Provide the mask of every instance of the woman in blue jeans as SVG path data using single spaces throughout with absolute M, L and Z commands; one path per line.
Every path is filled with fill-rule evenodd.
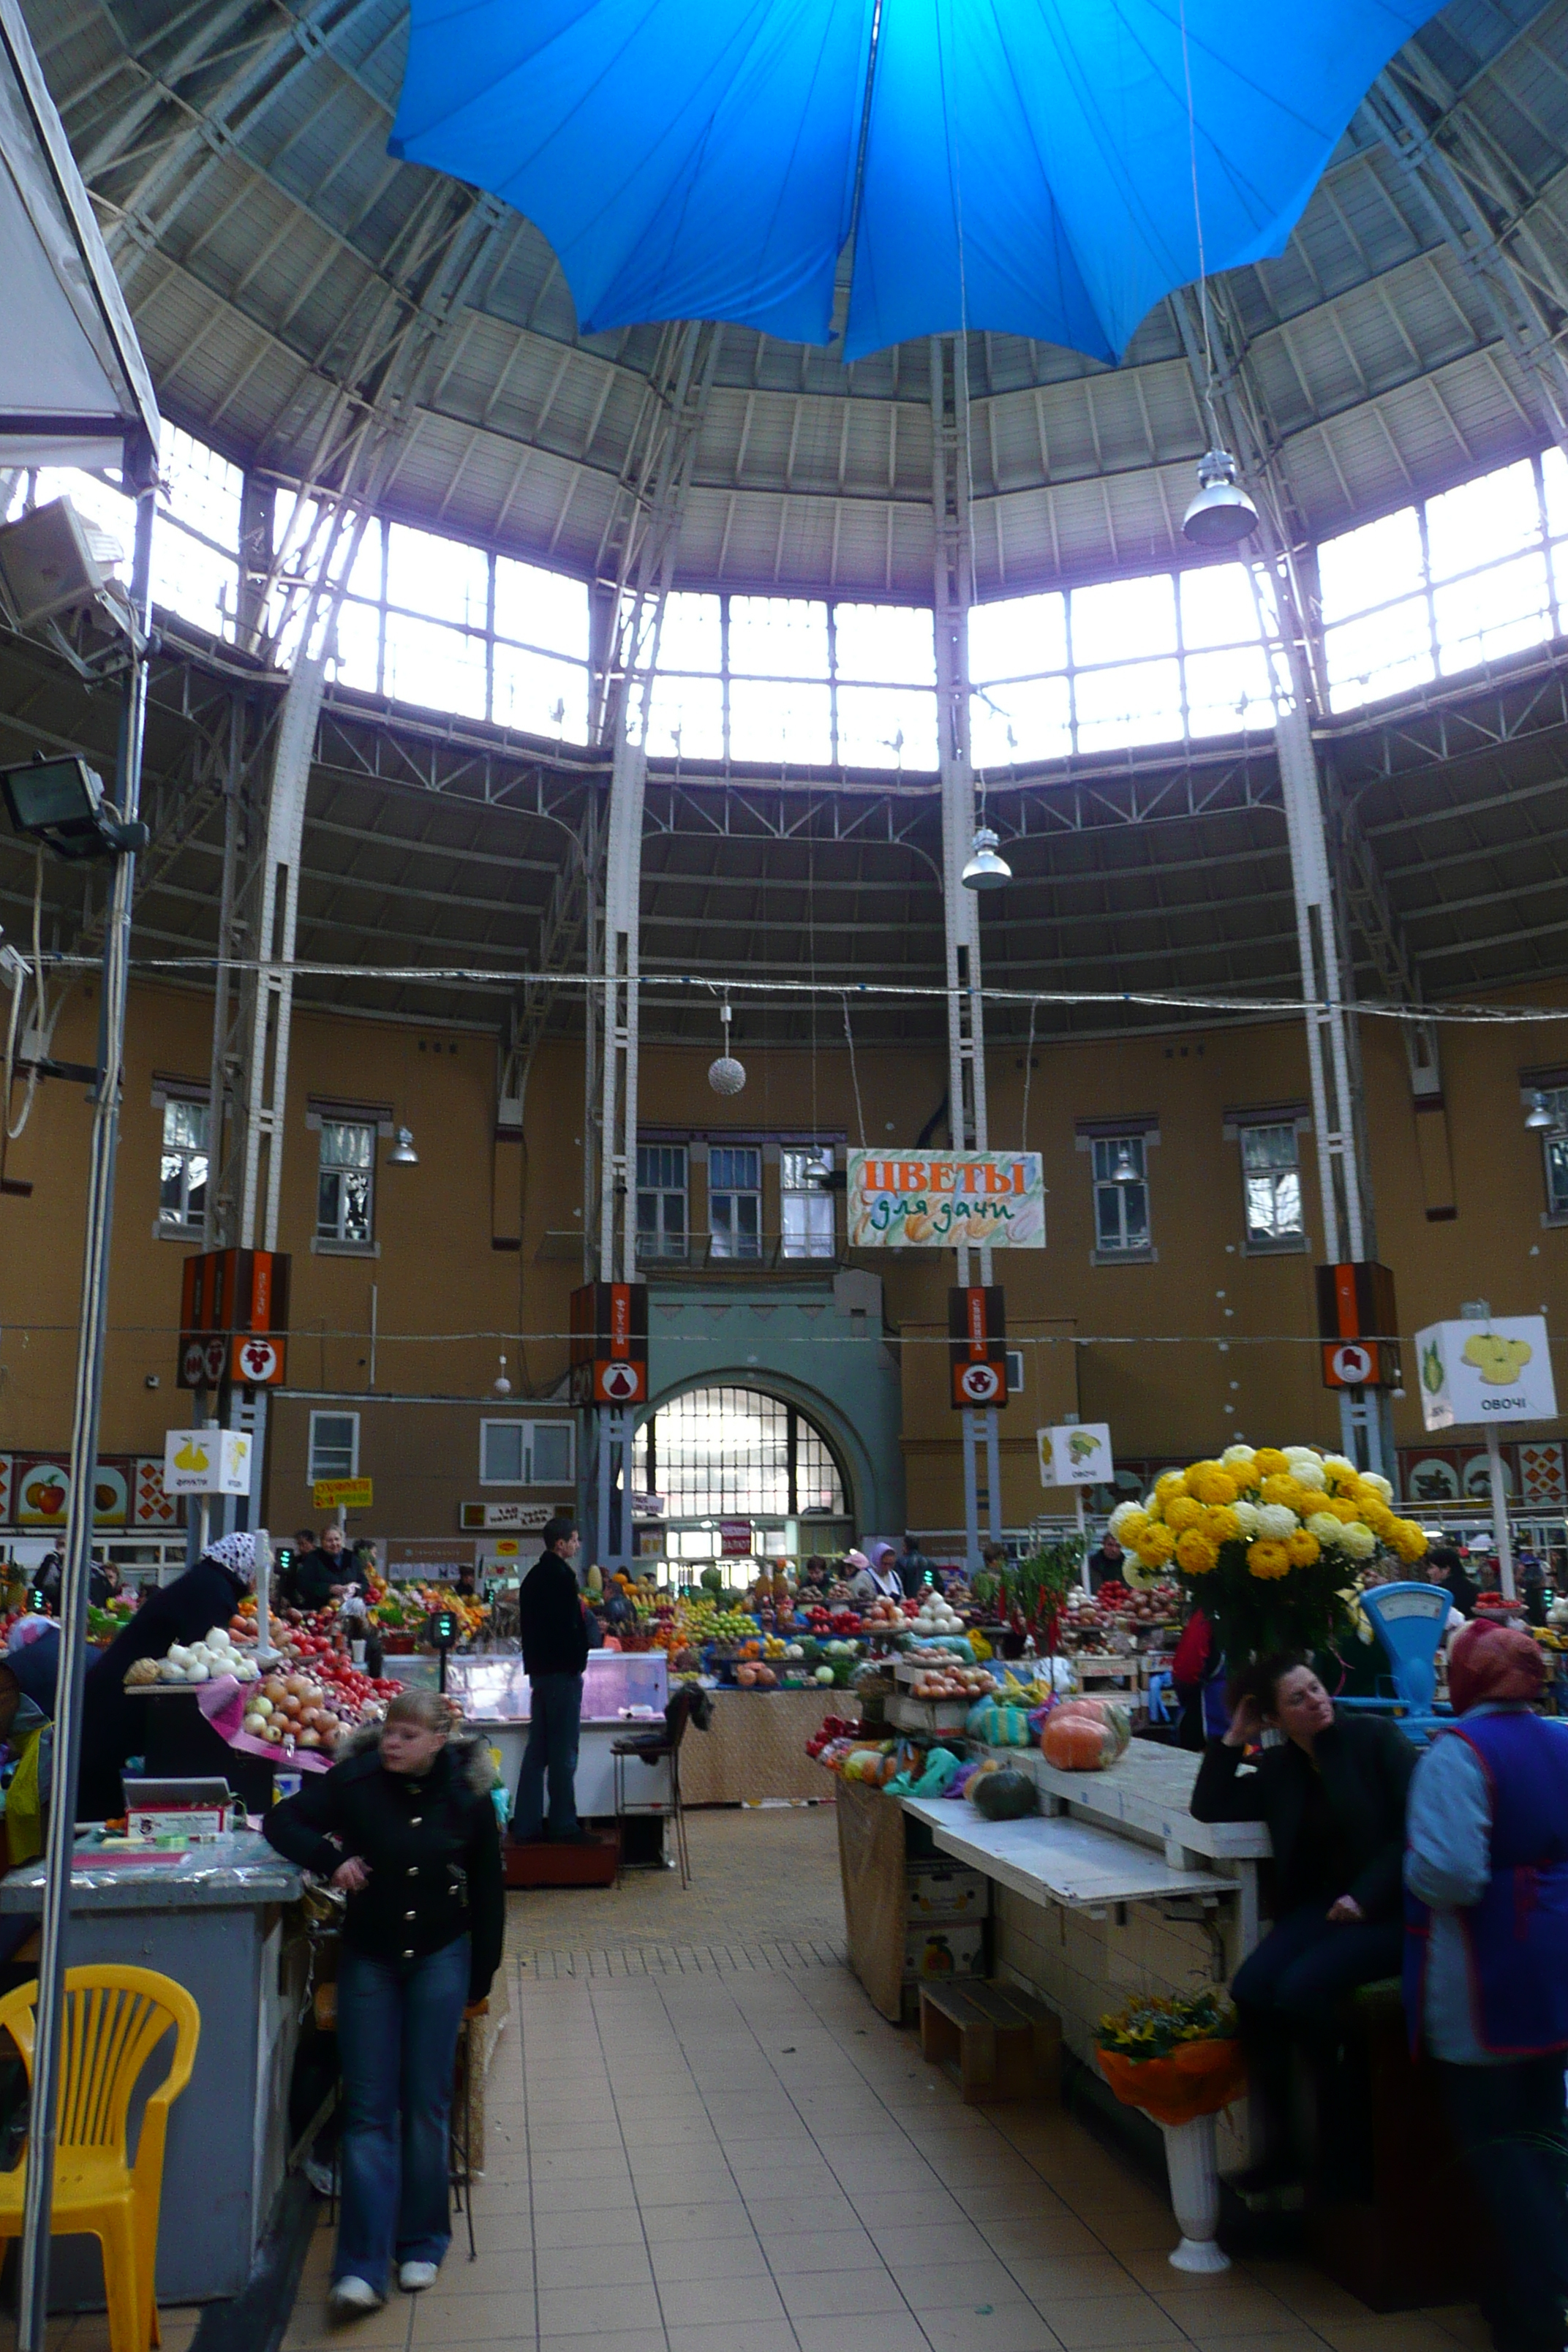
M 1403 1954 L 1402 1867 L 1406 1802 L 1415 1752 L 1391 1720 L 1338 1714 L 1318 1675 L 1300 1658 L 1281 1655 L 1260 1662 L 1232 1678 L 1230 1727 L 1207 1743 L 1190 1807 L 1200 1822 L 1262 1821 L 1269 1829 L 1275 1864 L 1276 1924 L 1237 1971 L 1233 1985 L 1261 2113 L 1265 2177 L 1285 2178 L 1292 2168 L 1287 2127 L 1292 2045 L 1326 2042 L 1341 2002 L 1358 1986 L 1399 1974 Z M 1241 1767 L 1267 1727 L 1285 1735 L 1279 1745 L 1255 1753 L 1249 1771 Z
M 338 1983 L 337 2027 L 343 2095 L 342 2208 L 330 2302 L 338 2318 L 371 2311 L 385 2301 L 395 2261 L 401 2288 L 413 2294 L 432 2284 L 449 2242 L 448 2129 L 458 2035 L 466 2009 L 485 2000 L 502 1951 L 504 1899 L 492 1765 L 483 1741 L 453 1736 L 448 1702 L 429 1692 L 404 1692 L 391 1702 L 384 1723 L 355 1741 L 349 1755 L 266 1815 L 264 1832 L 277 1850 L 347 1894 Z

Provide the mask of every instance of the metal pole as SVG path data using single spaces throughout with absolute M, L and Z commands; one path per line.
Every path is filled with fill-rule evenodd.
M 1486 1434 L 1494 1535 L 1498 1555 L 1500 1591 L 1504 1598 L 1510 1601 L 1516 1599 L 1516 1592 L 1506 1491 L 1499 1435 L 1495 1424 L 1488 1424 Z
M 95 1481 L 105 1347 L 113 1196 L 124 1040 L 134 855 L 123 850 L 116 855 L 103 951 L 100 1056 L 89 1160 L 71 1457 L 71 1493 L 60 1593 L 60 1664 L 56 1707 L 54 1785 L 47 1830 L 22 2242 L 17 2352 L 45 2352 L 61 2036 L 79 1758 Z M 125 684 L 120 731 L 116 800 L 123 821 L 138 818 L 147 687 L 146 657 L 138 650 Z M 131 594 L 143 645 L 150 618 L 151 559 L 155 493 L 149 465 L 147 481 L 138 490 Z
M 1086 1538 L 1084 1491 L 1080 1485 L 1075 1487 L 1077 1525 L 1079 1540 L 1083 1547 L 1081 1558 L 1081 1584 L 1084 1594 L 1092 1596 L 1092 1584 Z

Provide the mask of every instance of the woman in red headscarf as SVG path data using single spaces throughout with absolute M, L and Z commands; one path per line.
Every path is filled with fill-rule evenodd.
M 1414 1775 L 1407 1817 L 1405 2001 L 1414 2045 L 1425 2041 L 1437 2064 L 1449 2113 L 1479 2192 L 1493 2214 L 1504 2256 L 1481 2299 L 1498 2352 L 1563 2352 L 1568 2287 L 1563 2068 L 1568 2048 L 1568 1726 L 1544 1720 L 1532 1710 L 1544 1680 L 1542 1652 L 1527 1633 L 1477 1619 L 1453 1638 L 1448 1687 L 1458 1721 L 1435 1738 Z

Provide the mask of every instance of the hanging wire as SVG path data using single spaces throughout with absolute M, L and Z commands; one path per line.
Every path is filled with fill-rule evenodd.
M 841 994 L 845 1034 L 848 1049 L 851 1076 L 856 1107 L 858 1130 L 860 1149 L 868 1149 L 863 1108 L 847 992 Z
M 1037 1001 L 1031 1001 L 1028 1034 L 1025 1062 L 1025 1080 L 1021 1122 L 1021 1149 L 1027 1150 L 1027 1125 L 1033 1064 L 1033 1047 L 1035 1043 L 1037 1011 Z
M 0 1101 L 4 1115 L 4 1139 L 5 1142 L 19 1139 L 28 1123 L 38 1084 L 37 1057 L 28 1072 L 26 1089 L 20 1115 L 13 1126 L 9 1116 L 25 983 L 19 972 L 12 994 L 4 1066 L 4 1094 Z M 36 847 L 33 906 L 33 983 L 36 1005 L 35 1022 L 41 1055 L 47 1025 L 41 934 L 44 849 L 41 841 Z
M 956 118 L 958 97 L 956 80 L 958 48 L 953 22 L 953 0 L 948 0 L 946 58 L 942 78 L 944 118 L 952 184 L 959 274 L 960 331 L 955 348 L 953 395 L 956 409 L 961 410 L 963 447 L 963 526 L 968 555 L 967 595 L 960 583 L 965 673 L 963 682 L 966 702 L 969 695 L 968 663 L 968 614 L 973 602 L 977 580 L 977 546 L 973 520 L 973 452 L 972 417 L 968 391 L 968 318 L 966 261 L 959 130 Z M 978 783 L 978 824 L 986 823 L 987 779 L 984 763 L 974 763 L 971 746 L 971 770 Z M 952 74 L 952 104 L 948 106 L 949 67 Z M 960 399 L 960 369 L 963 389 Z
M 1192 77 L 1185 0 L 1179 0 L 1178 16 L 1188 125 L 1190 168 L 1198 259 L 1198 284 L 1205 373 L 1203 398 L 1211 430 L 1213 446 L 1221 446 L 1224 440 L 1214 405 L 1215 378 L 1210 325 L 1210 310 L 1206 287 L 1206 257 L 1201 208 L 1194 101 Z

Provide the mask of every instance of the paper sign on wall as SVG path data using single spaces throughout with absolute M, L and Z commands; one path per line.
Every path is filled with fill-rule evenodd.
M 243 1432 L 188 1428 L 166 1433 L 163 1480 L 164 1494 L 219 1494 L 249 1495 L 251 1485 L 252 1436 Z
M 1043 1160 L 1038 1153 L 962 1152 L 905 1154 L 856 1150 L 847 1157 L 847 1234 L 850 1247 L 1045 1247 Z
M 1115 1476 L 1110 1425 L 1077 1423 L 1043 1428 L 1037 1432 L 1041 1483 L 1044 1487 L 1110 1484 Z
M 1554 1419 L 1557 1409 L 1547 1327 L 1543 1317 L 1451 1320 L 1428 1327 L 1415 1334 L 1417 1371 L 1425 1428 L 1431 1430 Z

